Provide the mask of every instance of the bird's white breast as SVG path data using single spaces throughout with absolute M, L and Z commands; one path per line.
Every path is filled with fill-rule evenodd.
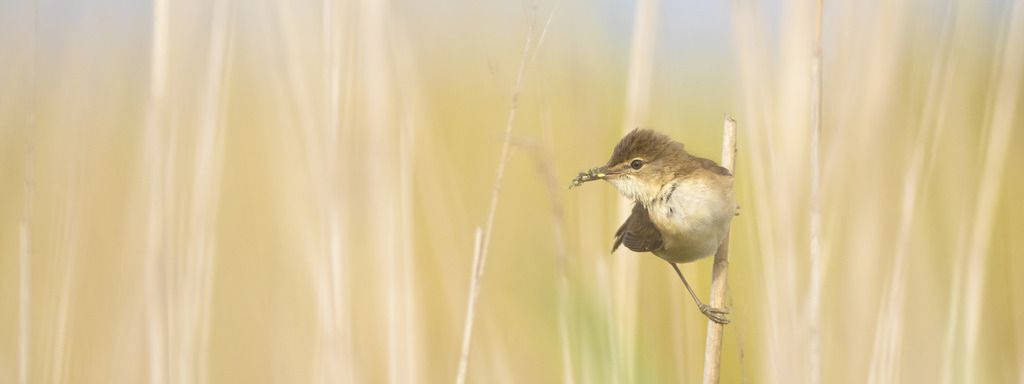
M 671 262 L 683 263 L 693 261 L 714 254 L 727 233 L 736 208 L 730 183 L 723 185 L 723 180 L 715 180 L 707 178 L 680 178 L 666 185 L 648 205 L 649 214 L 652 221 L 662 234 L 665 249 L 653 253 Z

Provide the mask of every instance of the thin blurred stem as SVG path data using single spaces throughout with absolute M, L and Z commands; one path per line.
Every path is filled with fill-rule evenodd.
M 19 225 L 19 295 L 18 301 L 19 305 L 18 330 L 18 383 L 23 384 L 29 383 L 29 344 L 31 328 L 30 316 L 31 282 L 32 238 L 31 223 L 33 210 L 34 176 L 34 154 L 30 143 L 24 156 L 23 197 L 23 208 L 21 221 Z M 29 128 L 33 126 L 34 115 L 30 112 L 29 123 Z M 29 129 L 25 130 L 31 134 L 34 130 Z
M 997 61 L 996 76 L 994 83 L 996 87 L 991 97 L 988 115 L 989 130 L 984 151 L 973 223 L 966 251 L 962 254 L 966 259 L 964 326 L 964 352 L 966 368 L 961 382 L 981 381 L 976 375 L 979 358 L 976 354 L 983 308 L 985 277 L 995 217 L 1011 135 L 1014 129 L 1014 119 L 1024 80 L 1024 15 L 1024 4 L 1018 1 L 1011 4 L 1008 27 L 1004 33 L 1001 61 Z
M 481 279 L 483 274 L 489 249 L 502 182 L 509 156 L 512 131 L 518 110 L 518 101 L 525 77 L 526 69 L 535 56 L 543 42 L 558 5 L 551 10 L 535 42 L 534 37 L 535 22 L 531 22 L 527 35 L 515 81 L 512 88 L 511 97 L 511 105 L 507 116 L 502 146 L 497 168 L 495 181 L 491 196 L 486 224 L 484 228 L 479 253 L 479 267 L 473 270 L 477 280 Z M 473 320 L 479 288 L 478 283 L 472 283 L 464 328 L 462 346 L 456 380 L 460 384 L 465 383 L 468 366 L 468 358 L 471 345 L 473 326 Z
M 143 180 L 147 180 L 145 218 L 145 238 L 143 247 L 143 289 L 145 300 L 146 340 L 149 368 L 149 384 L 164 384 L 167 379 L 167 321 L 165 284 L 162 275 L 164 259 L 161 250 L 162 243 L 161 226 L 164 221 L 163 215 L 164 205 L 162 162 L 165 157 L 161 134 L 160 115 L 164 101 L 167 66 L 168 12 L 168 0 L 156 0 L 153 5 L 152 47 L 150 54 L 150 86 L 146 120 L 143 136 L 142 148 Z
M 214 260 L 217 241 L 217 215 L 220 198 L 220 187 L 224 150 L 224 118 L 229 92 L 234 30 L 231 0 L 219 0 L 213 4 L 211 29 L 198 108 L 199 120 L 196 127 L 190 187 L 190 200 L 187 206 L 186 227 L 182 240 L 183 249 L 181 274 L 177 276 L 179 286 L 172 291 L 176 298 L 174 310 L 181 326 L 177 333 L 170 336 L 178 345 L 176 365 L 173 370 L 178 376 L 168 381 L 207 382 L 211 303 L 214 278 Z
M 785 377 L 787 357 L 792 355 L 789 343 L 783 343 L 782 316 L 787 310 L 787 303 L 781 299 L 779 280 L 783 279 L 779 265 L 785 257 L 776 251 L 777 244 L 782 241 L 776 239 L 774 220 L 784 215 L 775 212 L 783 205 L 773 193 L 768 180 L 777 172 L 772 166 L 774 156 L 770 149 L 775 147 L 770 129 L 773 123 L 773 114 L 776 103 L 764 102 L 774 98 L 771 88 L 764 80 L 777 76 L 761 63 L 769 62 L 772 56 L 769 52 L 772 46 L 762 12 L 753 1 L 732 2 L 734 39 L 735 50 L 739 56 L 739 62 L 745 118 L 744 132 L 746 142 L 755 143 L 745 148 L 745 155 L 751 159 L 748 175 L 752 190 L 760 191 L 749 196 L 756 210 L 752 211 L 751 220 L 744 220 L 756 235 L 747 238 L 752 249 L 758 249 L 759 255 L 752 262 L 760 262 L 760 266 L 754 264 L 753 269 L 757 271 L 764 288 L 760 293 L 766 313 L 762 316 L 767 347 L 764 357 L 768 371 L 769 382 L 780 381 Z
M 70 363 L 69 352 L 71 345 L 71 336 L 69 330 L 73 314 L 71 310 L 73 294 L 77 291 L 73 287 L 76 264 L 76 260 L 78 256 L 77 235 L 79 220 L 79 210 L 77 202 L 78 191 L 76 179 L 79 172 L 76 167 L 72 172 L 72 187 L 68 189 L 67 196 L 68 202 L 64 209 L 59 238 L 58 252 L 61 256 L 61 273 L 59 289 L 57 296 L 57 317 L 54 329 L 55 333 L 51 371 L 50 382 L 57 383 L 67 382 L 68 367 Z
M 413 382 L 420 378 L 419 361 L 416 355 L 420 353 L 419 336 L 416 332 L 419 315 L 417 305 L 415 273 L 416 267 L 415 249 L 414 222 L 414 197 L 415 185 L 413 176 L 416 172 L 416 124 L 412 118 L 408 118 L 400 123 L 399 140 L 399 205 L 398 209 L 400 214 L 399 231 L 401 238 L 399 254 L 401 258 L 400 265 L 400 274 L 402 299 L 400 304 L 406 320 L 402 331 L 406 365 L 405 377 L 400 378 L 402 382 Z M 411 110 L 416 103 L 412 96 L 402 96 L 402 104 Z
M 703 378 L 703 384 L 714 384 L 719 382 L 721 371 L 721 354 L 723 342 L 724 325 L 708 319 Z M 729 235 L 727 234 L 715 255 L 712 274 L 712 280 L 708 305 L 714 308 L 724 308 L 727 294 L 727 273 L 728 265 Z M 737 152 L 736 135 L 736 121 L 726 116 L 723 129 L 722 158 L 721 165 L 731 172 L 735 171 L 735 160 Z
M 648 116 L 648 111 L 653 65 L 654 50 L 657 32 L 658 0 L 641 0 L 636 4 L 630 51 L 625 116 L 623 129 L 625 133 L 635 128 L 635 125 L 644 123 Z
M 30 104 L 26 116 L 26 148 L 24 156 L 23 187 L 23 206 L 22 217 L 19 224 L 18 297 L 18 352 L 17 380 L 19 384 L 25 384 L 29 383 L 31 318 L 30 314 L 32 273 L 31 263 L 32 257 L 32 229 L 35 157 L 32 135 L 36 132 L 37 86 L 36 80 L 38 17 L 38 1 L 32 1 L 31 65 L 29 69 L 30 93 Z
M 893 254 L 894 260 L 886 286 L 882 305 L 878 315 L 869 375 L 870 382 L 898 382 L 899 375 L 903 327 L 906 302 L 907 271 L 911 233 L 917 208 L 920 204 L 922 185 L 929 178 L 934 165 L 934 156 L 937 139 L 942 136 L 942 129 L 945 125 L 944 118 L 949 92 L 949 84 L 952 73 L 951 66 L 951 38 L 955 24 L 954 1 L 948 1 L 946 9 L 937 52 L 930 73 L 924 106 L 920 113 L 919 125 L 903 181 L 902 196 L 897 237 Z
M 1018 361 L 1024 358 L 1024 283 L 1019 279 L 1010 278 L 1010 297 L 1012 305 L 1010 309 L 1011 313 L 1010 316 L 1016 336 L 1016 344 Z M 1024 273 L 1024 269 L 1019 258 L 1009 257 L 1009 265 L 1010 276 L 1020 276 Z M 1009 216 L 1019 218 L 1016 220 L 1006 220 L 1007 227 L 1016 228 L 1021 228 L 1020 218 L 1024 217 L 1024 206 L 1019 205 L 1017 211 Z M 1017 241 L 1009 241 L 1008 255 L 1017 255 L 1024 254 L 1024 247 L 1020 247 L 1022 242 L 1018 239 Z M 1017 369 L 1017 374 L 1018 384 L 1024 384 L 1024 364 L 1018 364 Z
M 318 343 L 314 361 L 315 372 L 314 383 L 353 383 L 361 373 L 353 363 L 352 342 L 351 301 L 349 294 L 349 274 L 350 264 L 347 216 L 351 209 L 346 193 L 341 190 L 338 164 L 347 162 L 350 152 L 345 133 L 351 131 L 353 92 L 357 88 L 355 79 L 356 59 L 369 56 L 355 54 L 356 47 L 353 36 L 371 36 L 359 30 L 367 21 L 360 16 L 366 5 L 359 2 L 322 0 L 322 46 L 324 66 L 324 100 L 322 120 L 318 121 L 302 69 L 296 58 L 302 54 L 296 47 L 299 43 L 292 8 L 287 3 L 277 2 L 274 11 L 284 56 L 282 73 L 287 91 L 278 102 L 290 108 L 294 121 L 290 121 L 284 126 L 294 126 L 302 140 L 305 164 L 315 175 L 316 183 L 311 189 L 317 193 L 317 202 L 323 207 L 324 215 L 320 221 L 322 237 L 317 250 L 309 255 L 308 266 L 314 285 L 318 319 L 317 334 Z M 342 90 L 343 83 L 351 85 Z
M 636 2 L 630 48 L 626 96 L 625 114 L 622 129 L 624 134 L 639 126 L 648 122 L 651 87 L 654 64 L 654 52 L 657 32 L 659 0 L 641 0 Z M 637 288 L 639 277 L 639 259 L 635 257 L 619 257 L 614 259 L 615 286 L 614 290 L 613 305 L 616 321 L 611 328 L 615 342 L 612 352 L 612 376 L 616 381 L 629 382 L 634 381 L 636 325 L 637 313 Z M 629 213 L 629 205 L 627 201 L 621 200 L 618 207 L 618 222 L 624 221 Z
M 326 184 L 323 188 L 326 192 L 321 201 L 328 211 L 324 220 L 326 231 L 323 251 L 326 257 L 317 260 L 314 272 L 321 284 L 316 287 L 320 318 L 318 335 L 328 341 L 319 347 L 317 364 L 318 376 L 316 382 L 321 383 L 340 382 L 351 384 L 354 373 L 349 365 L 351 360 L 350 326 L 346 320 L 350 318 L 347 291 L 347 281 L 348 259 L 343 246 L 347 230 L 342 219 L 345 211 L 343 207 L 345 202 L 338 189 L 337 173 L 340 121 L 338 108 L 341 98 L 341 41 L 339 28 L 337 2 L 333 0 L 323 0 L 323 50 L 326 54 L 326 67 L 327 90 L 325 110 L 325 122 L 323 162 L 311 161 L 307 163 L 310 167 L 321 171 Z M 311 139 L 310 127 L 303 127 L 307 146 L 315 147 L 315 140 Z
M 473 327 L 475 316 L 475 308 L 479 291 L 479 281 L 482 276 L 481 260 L 482 258 L 482 229 L 477 227 L 475 231 L 474 254 L 471 274 L 470 287 L 470 293 L 465 316 L 465 325 L 463 331 L 462 343 L 457 374 L 456 383 L 461 384 L 465 383 L 468 366 L 468 360 Z
M 810 277 L 808 317 L 809 334 L 808 338 L 810 383 L 821 383 L 821 313 L 825 266 L 821 248 L 822 217 L 821 208 L 821 159 L 820 155 L 822 98 L 822 19 L 823 7 L 822 0 L 816 0 L 814 36 L 812 45 L 813 55 L 811 66 L 811 101 L 810 176 L 810 242 L 809 246 L 810 266 Z

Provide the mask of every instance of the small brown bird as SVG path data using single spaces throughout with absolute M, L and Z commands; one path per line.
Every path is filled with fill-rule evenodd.
M 571 188 L 593 180 L 605 180 L 613 184 L 623 196 L 635 202 L 632 213 L 615 233 L 613 252 L 622 244 L 634 252 L 650 252 L 670 263 L 704 315 L 713 321 L 723 324 L 728 324 L 727 309 L 711 307 L 701 302 L 680 271 L 677 264 L 691 262 L 714 254 L 728 233 L 731 221 L 738 209 L 733 195 L 733 178 L 730 172 L 711 160 L 693 156 L 686 152 L 682 144 L 661 133 L 646 129 L 635 129 L 620 140 L 607 164 L 579 174 L 572 182 Z

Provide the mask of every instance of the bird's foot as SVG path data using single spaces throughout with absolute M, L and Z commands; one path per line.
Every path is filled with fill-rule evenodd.
M 723 324 L 724 325 L 730 322 L 726 316 L 729 312 L 728 309 L 715 308 L 710 306 L 706 304 L 702 304 L 698 307 L 702 313 L 711 320 L 719 324 Z

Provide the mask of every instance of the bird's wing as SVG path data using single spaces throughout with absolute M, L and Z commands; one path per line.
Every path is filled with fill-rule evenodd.
M 718 164 L 711 160 L 703 158 L 696 158 L 700 161 L 701 167 L 719 175 L 726 176 L 732 176 L 731 172 L 727 169 L 718 165 Z
M 620 227 L 616 232 L 612 253 L 621 245 L 625 245 L 629 249 L 635 252 L 648 252 L 658 250 L 663 246 L 662 236 L 660 232 L 651 221 L 646 210 L 640 203 L 634 205 L 632 213 Z

